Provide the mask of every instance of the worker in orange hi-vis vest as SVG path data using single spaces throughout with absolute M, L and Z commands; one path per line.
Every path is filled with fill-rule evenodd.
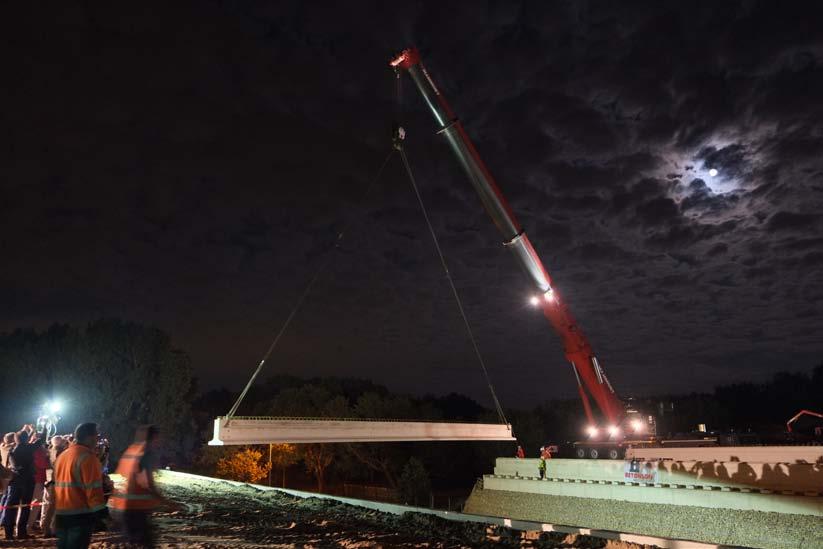
M 99 436 L 96 423 L 83 423 L 76 427 L 73 444 L 62 453 L 55 462 L 53 475 L 57 544 L 58 549 L 84 549 L 89 546 L 96 522 L 101 516 L 105 516 L 106 510 L 102 485 L 102 467 L 96 455 L 96 447 Z
M 165 499 L 155 486 L 153 475 L 160 442 L 159 431 L 155 425 L 145 425 L 138 428 L 134 442 L 121 456 L 116 473 L 124 478 L 123 483 L 115 488 L 108 503 L 112 516 L 124 532 L 129 542 L 147 547 L 154 547 L 154 534 L 151 522 L 151 514 Z

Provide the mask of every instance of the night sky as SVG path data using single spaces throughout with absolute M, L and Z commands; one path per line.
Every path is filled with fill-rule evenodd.
M 263 374 L 358 376 L 413 394 L 462 392 L 489 404 L 487 390 L 409 184 L 396 157 L 362 207 L 357 203 L 390 148 L 389 132 L 397 107 L 389 58 L 407 46 L 417 45 L 428 69 L 463 121 L 621 395 L 710 390 L 715 384 L 764 380 L 777 370 L 808 370 L 823 358 L 823 15 L 815 2 L 196 2 L 190 3 L 6 4 L 0 17 L 0 152 L 0 331 L 113 316 L 159 326 L 190 356 L 202 387 L 241 388 L 319 265 L 335 254 Z M 408 155 L 504 406 L 529 405 L 550 397 L 575 397 L 574 377 L 543 314 L 527 305 L 531 287 L 495 230 L 407 76 L 403 78 L 403 106 Z M 352 223 L 340 250 L 333 250 L 336 233 Z

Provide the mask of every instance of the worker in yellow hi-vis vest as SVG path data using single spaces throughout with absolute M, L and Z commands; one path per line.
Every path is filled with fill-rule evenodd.
M 146 547 L 154 547 L 154 533 L 151 521 L 151 513 L 165 500 L 155 485 L 153 475 L 160 443 L 159 429 L 153 425 L 145 425 L 138 428 L 134 442 L 121 456 L 116 473 L 124 478 L 124 482 L 116 487 L 108 502 L 112 517 L 120 526 L 129 542 Z

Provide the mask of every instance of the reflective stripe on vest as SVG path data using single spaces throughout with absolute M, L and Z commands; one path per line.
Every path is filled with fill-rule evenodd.
M 104 503 L 91 507 L 84 507 L 72 509 L 61 509 L 55 512 L 58 515 L 68 515 L 87 514 L 96 512 L 102 510 L 106 508 L 106 504 Z
M 118 493 L 114 493 L 109 497 L 113 498 L 117 498 L 129 500 L 154 500 L 155 498 L 153 494 L 132 494 Z
M 91 483 L 71 482 L 54 482 L 54 486 L 58 488 L 93 488 L 102 487 L 102 481 L 96 481 Z
M 159 500 L 146 488 L 137 483 L 137 477 L 140 472 L 140 462 L 144 455 L 144 445 L 136 444 L 129 447 L 122 456 L 117 468 L 117 474 L 122 475 L 125 480 L 122 486 L 116 489 L 109 499 L 108 506 L 113 509 L 122 511 L 133 510 L 152 510 L 159 504 Z M 144 473 L 148 475 L 149 471 Z

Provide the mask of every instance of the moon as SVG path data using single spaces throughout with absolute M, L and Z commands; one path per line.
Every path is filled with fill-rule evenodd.
M 714 177 L 718 175 L 718 170 L 714 168 L 711 168 L 709 171 L 709 175 L 710 177 Z

